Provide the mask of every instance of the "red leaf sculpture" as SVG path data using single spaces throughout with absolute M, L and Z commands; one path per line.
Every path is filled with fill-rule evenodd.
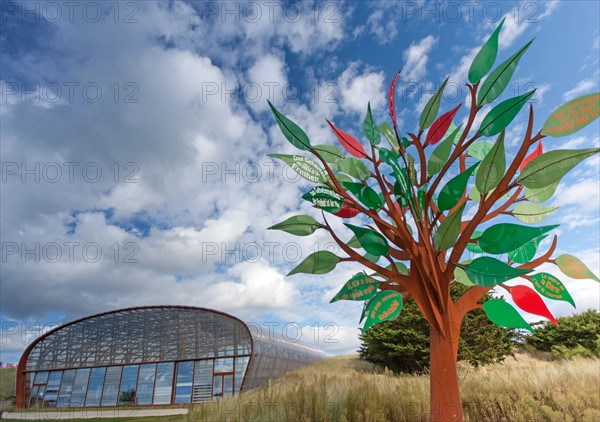
M 521 309 L 527 312 L 547 318 L 558 327 L 558 323 L 545 304 L 541 297 L 532 289 L 523 285 L 519 285 L 517 286 L 511 287 L 510 292 L 514 303 Z
M 356 216 L 359 212 L 359 210 L 353 207 L 344 204 L 340 210 L 336 213 L 333 214 L 335 215 L 342 218 L 351 218 Z
M 462 104 L 461 102 L 458 106 L 442 115 L 433 123 L 427 134 L 426 139 L 425 146 L 435 144 L 441 140 L 448 130 L 452 121 Z
M 328 119 L 327 122 L 334 132 L 337 138 L 342 145 L 349 153 L 358 158 L 366 158 L 367 155 L 363 147 L 358 140 L 351 135 L 335 127 Z
M 399 70 L 394 77 L 388 89 L 388 105 L 391 119 L 393 123 L 394 127 L 396 127 L 396 118 L 395 95 L 395 89 L 397 80 L 400 74 Z
M 536 148 L 530 155 L 524 158 L 519 168 L 521 172 L 523 169 L 530 161 L 539 156 L 543 153 L 543 148 L 542 141 L 540 140 L 537 147 Z

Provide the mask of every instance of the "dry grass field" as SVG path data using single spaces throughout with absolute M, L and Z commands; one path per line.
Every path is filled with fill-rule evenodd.
M 426 421 L 428 417 L 429 380 L 427 375 L 397 375 L 360 360 L 355 356 L 341 356 L 327 359 L 311 366 L 292 372 L 262 388 L 239 396 L 195 406 L 187 416 L 170 417 L 168 421 L 275 421 Z M 502 364 L 476 368 L 461 364 L 459 371 L 466 420 L 471 421 L 525 421 L 600 422 L 600 359 L 581 359 L 562 361 L 551 361 L 525 354 L 517 354 L 515 358 L 509 358 Z M 14 391 L 14 371 L 3 370 L 0 374 L 3 393 Z M 141 421 L 135 418 L 125 418 L 132 421 Z M 157 418 L 141 418 L 149 421 Z
M 263 388 L 244 395 L 198 406 L 187 416 L 190 421 L 423 421 L 428 420 L 428 376 L 395 375 L 359 360 L 354 356 L 341 356 L 327 359 L 309 367 L 293 372 Z M 600 421 L 600 359 L 578 359 L 566 361 L 546 361 L 519 353 L 515 358 L 508 358 L 505 363 L 476 369 L 465 365 L 459 368 L 466 419 L 470 421 L 578 421 Z

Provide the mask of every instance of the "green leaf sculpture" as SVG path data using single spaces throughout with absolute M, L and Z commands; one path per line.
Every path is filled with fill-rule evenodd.
M 288 141 L 297 148 L 303 150 L 308 150 L 312 147 L 309 139 L 305 132 L 295 123 L 282 114 L 274 107 L 272 103 L 268 101 L 270 107 L 282 132 Z
M 360 183 L 348 182 L 344 182 L 343 185 L 346 189 L 355 195 L 359 201 L 369 208 L 372 209 L 380 209 L 383 204 L 383 200 L 377 193 L 374 189 L 367 185 L 364 185 Z
M 503 254 L 514 250 L 522 246 L 528 242 L 543 235 L 559 225 L 544 226 L 542 227 L 531 227 L 508 223 L 501 223 L 492 226 L 484 231 L 477 241 L 482 250 L 488 253 L 497 254 Z
M 438 196 L 438 207 L 440 211 L 444 211 L 452 209 L 460 200 L 465 191 L 469 178 L 479 165 L 478 162 L 463 172 L 453 178 L 443 187 Z
M 437 116 L 439 109 L 444 89 L 447 83 L 449 78 L 447 78 L 441 85 L 440 87 L 428 101 L 425 106 L 421 114 L 419 126 L 420 130 L 424 130 L 430 127 L 435 120 Z
M 435 149 L 431 155 L 429 159 L 427 167 L 428 175 L 431 176 L 436 174 L 440 172 L 448 159 L 450 155 L 455 137 L 460 130 L 460 126 L 453 130 L 451 134 L 447 136 L 445 140 L 440 143 Z
M 380 133 L 384 135 L 384 136 L 388 141 L 390 145 L 394 151 L 399 151 L 399 145 L 393 130 L 391 126 L 386 122 L 379 127 Z
M 455 243 L 460 232 L 461 222 L 461 217 L 465 207 L 465 203 L 463 205 L 450 215 L 441 223 L 434 236 L 434 246 L 436 250 L 441 251 L 451 248 Z
M 536 90 L 534 89 L 523 95 L 509 99 L 495 106 L 484 118 L 478 131 L 479 134 L 485 136 L 494 136 L 498 134 L 509 125 L 519 112 L 523 106 L 530 98 L 534 94 Z
M 480 194 L 485 197 L 488 193 L 497 187 L 505 173 L 506 168 L 506 164 L 504 144 L 504 130 L 502 130 L 496 142 L 488 153 L 484 158 L 479 167 L 475 177 L 475 185 Z
M 358 159 L 352 157 L 348 157 L 335 163 L 335 164 L 332 168 L 348 175 L 356 179 L 365 180 L 370 177 L 371 173 L 364 163 Z
M 557 210 L 560 207 L 554 207 L 546 206 L 534 203 L 526 202 L 518 203 L 511 212 L 512 215 L 520 221 L 527 224 L 535 224 L 541 222 Z
M 469 263 L 465 268 L 466 273 L 470 281 L 475 285 L 491 287 L 512 279 L 519 277 L 531 271 L 532 270 L 514 268 L 494 258 L 488 257 L 478 257 Z
M 300 273 L 315 274 L 325 274 L 331 272 L 339 262 L 340 258 L 330 251 L 318 251 L 305 258 L 300 264 L 286 275 L 289 276 Z
M 505 327 L 533 330 L 514 307 L 501 300 L 493 299 L 481 304 L 490 289 L 499 285 L 510 292 L 514 304 L 524 311 L 556 321 L 545 305 L 543 297 L 574 302 L 560 281 L 551 275 L 535 274 L 541 266 L 554 263 L 569 277 L 599 280 L 580 260 L 568 254 L 553 258 L 558 242 L 556 236 L 549 242 L 544 241 L 556 225 L 534 226 L 553 215 L 556 207 L 541 204 L 552 198 L 561 179 L 582 160 L 600 152 L 598 148 L 544 151 L 544 145 L 555 148 L 543 138 L 567 136 L 597 120 L 600 110 L 600 93 L 585 95 L 568 102 L 554 111 L 541 128 L 539 119 L 534 119 L 533 90 L 513 98 L 503 98 L 521 60 L 533 42 L 528 43 L 498 64 L 498 46 L 504 23 L 503 19 L 475 56 L 468 70 L 468 101 L 449 104 L 443 99 L 449 79 L 445 80 L 425 103 L 416 128 L 407 127 L 398 117 L 415 110 L 414 105 L 402 111 L 396 109 L 396 86 L 400 72 L 395 73 L 387 90 L 388 121 L 378 126 L 369 102 L 364 118 L 359 121 L 370 148 L 326 119 L 340 144 L 340 148 L 321 144 L 312 146 L 304 132 L 269 103 L 276 120 L 286 139 L 295 146 L 316 156 L 316 161 L 293 155 L 274 155 L 293 166 L 298 173 L 317 185 L 301 197 L 321 210 L 335 215 L 334 224 L 320 223 L 308 216 L 294 216 L 270 228 L 305 237 L 322 228 L 345 254 L 342 258 L 329 251 L 319 251 L 307 257 L 289 273 L 326 274 L 340 264 L 353 263 L 369 270 L 354 275 L 331 300 L 364 300 L 360 321 L 366 333 L 374 324 L 396 318 L 402 310 L 403 298 L 411 297 L 429 324 L 431 336 L 431 420 L 463 420 L 455 349 L 442 340 L 452 338 L 457 345 L 464 316 L 481 306 L 491 321 Z M 450 301 L 450 285 L 460 283 L 465 293 Z M 536 290 L 525 285 L 509 286 L 502 283 L 518 278 L 531 281 Z M 340 233 L 340 219 L 352 233 Z M 336 117 L 344 121 L 349 115 L 342 112 Z
M 354 301 L 361 300 L 367 300 L 375 296 L 380 282 L 364 273 L 358 273 L 352 277 L 349 281 L 345 283 L 341 290 L 331 299 L 330 303 L 332 303 L 341 300 L 350 300 Z
M 330 163 L 334 163 L 340 160 L 345 158 L 343 153 L 338 147 L 330 145 L 315 145 L 313 148 L 315 152 L 317 152 L 322 159 Z
M 544 235 L 534 239 L 526 243 L 520 247 L 512 251 L 508 252 L 508 256 L 511 261 L 517 263 L 523 264 L 527 263 L 533 259 L 537 252 L 539 245 L 543 239 L 544 239 L 548 236 Z
M 309 216 L 305 215 L 297 215 L 289 218 L 282 222 L 272 226 L 267 229 L 272 230 L 281 230 L 294 235 L 299 236 L 306 236 L 314 233 L 317 229 L 321 227 L 320 223 L 313 218 Z
M 533 41 L 533 39 L 496 68 L 487 78 L 482 85 L 477 98 L 477 105 L 481 107 L 492 102 L 499 97 L 508 85 L 519 61 L 525 52 L 529 47 Z
M 496 59 L 498 51 L 498 38 L 505 19 L 503 19 L 492 34 L 476 55 L 469 69 L 468 76 L 469 82 L 474 84 L 480 81 L 491 69 Z
M 389 245 L 387 239 L 379 233 L 373 230 L 356 226 L 346 223 L 345 226 L 352 230 L 358 241 L 363 249 L 370 254 L 376 256 L 381 256 L 389 254 Z
M 381 141 L 381 135 L 379 129 L 376 124 L 373 118 L 371 110 L 370 103 L 368 103 L 367 115 L 366 116 L 363 123 L 363 131 L 365 135 L 372 145 L 379 145 Z
M 556 150 L 544 153 L 527 164 L 518 178 L 516 182 L 529 188 L 542 188 L 559 181 L 566 174 L 582 161 L 598 153 L 600 148 L 589 148 L 591 149 L 571 150 Z
M 528 324 L 514 307 L 503 300 L 497 299 L 490 299 L 481 306 L 488 318 L 494 323 L 500 326 L 508 328 L 519 328 L 526 329 L 532 332 L 535 332 L 533 328 Z
M 468 148 L 468 155 L 478 160 L 483 160 L 493 147 L 494 143 L 483 141 L 474 141 Z
M 375 324 L 394 319 L 398 317 L 403 306 L 402 294 L 394 291 L 381 291 L 371 301 L 368 306 L 366 313 L 366 320 L 362 331 L 365 332 Z
M 554 194 L 559 184 L 558 180 L 557 182 L 551 184 L 547 186 L 540 188 L 525 188 L 525 194 L 524 198 L 529 201 L 539 203 L 544 202 L 551 198 Z

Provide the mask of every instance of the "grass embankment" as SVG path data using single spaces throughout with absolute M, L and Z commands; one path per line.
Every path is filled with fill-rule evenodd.
M 0 400 L 5 400 L 14 397 L 15 393 L 16 372 L 16 368 L 0 368 Z
M 429 376 L 394 375 L 350 356 L 332 358 L 288 374 L 284 378 L 274 381 L 268 386 L 240 396 L 206 404 L 195 408 L 187 417 L 189 421 L 378 421 L 424 421 L 428 419 L 429 403 Z M 459 373 L 466 420 L 473 421 L 600 421 L 600 359 L 577 359 L 569 361 L 544 361 L 520 353 L 516 359 L 508 358 L 505 363 L 477 369 L 461 365 Z

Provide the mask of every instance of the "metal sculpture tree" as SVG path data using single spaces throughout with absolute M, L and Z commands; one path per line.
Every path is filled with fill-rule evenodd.
M 405 299 L 413 297 L 430 326 L 430 412 L 432 420 L 463 420 L 456 364 L 460 325 L 466 313 L 481 306 L 492 322 L 505 327 L 532 329 L 513 306 L 500 299 L 492 299 L 482 305 L 477 302 L 493 287 L 499 286 L 509 291 L 515 304 L 524 311 L 545 317 L 556 323 L 541 297 L 574 302 L 562 282 L 550 274 L 532 272 L 540 265 L 553 262 L 568 277 L 598 279 L 581 261 L 570 255 L 552 257 L 558 242 L 555 235 L 545 251 L 537 253 L 541 242 L 556 225 L 531 226 L 506 222 L 494 223 L 501 218 L 512 218 L 526 224 L 538 224 L 558 208 L 539 204 L 552 197 L 561 178 L 581 161 L 597 153 L 600 149 L 559 150 L 543 153 L 542 138 L 566 136 L 593 122 L 600 113 L 600 92 L 573 100 L 554 111 L 539 131 L 534 132 L 534 110 L 530 103 L 527 127 L 512 161 L 507 164 L 505 150 L 505 130 L 536 90 L 500 102 L 490 109 L 476 130 L 473 126 L 482 107 L 495 101 L 504 91 L 530 42 L 492 70 L 497 54 L 501 23 L 473 60 L 468 74 L 469 110 L 464 129 L 454 126 L 453 121 L 461 109 L 461 104 L 437 117 L 447 79 L 427 102 L 420 116 L 418 131 L 402 136 L 396 122 L 395 87 L 399 72 L 393 79 L 387 93 L 391 124 L 376 125 L 369 104 L 363 126 L 364 134 L 370 144 L 369 153 L 357 139 L 327 121 L 340 143 L 352 157 L 344 157 L 342 150 L 331 145 L 312 145 L 304 131 L 269 103 L 282 133 L 296 148 L 314 154 L 318 163 L 304 156 L 275 154 L 301 176 L 318 185 L 301 197 L 322 210 L 323 223 L 307 215 L 294 216 L 270 228 L 301 236 L 309 235 L 319 229 L 327 230 L 346 256 L 342 257 L 325 250 L 313 253 L 288 274 L 304 273 L 323 274 L 332 271 L 340 262 L 358 262 L 374 273 L 361 272 L 352 277 L 332 300 L 363 300 L 364 332 L 374 324 L 398 317 Z M 326 213 L 354 222 L 344 224 L 355 236 L 345 242 L 329 223 Z M 461 283 L 472 287 L 456 301 L 451 299 L 449 290 L 451 283 Z M 507 286 L 505 282 L 519 277 L 532 285 Z M 469 203 L 477 203 L 474 214 L 467 217 L 462 214 Z M 389 144 L 389 149 L 382 145 L 382 136 Z M 490 137 L 496 138 L 494 142 L 482 141 Z

